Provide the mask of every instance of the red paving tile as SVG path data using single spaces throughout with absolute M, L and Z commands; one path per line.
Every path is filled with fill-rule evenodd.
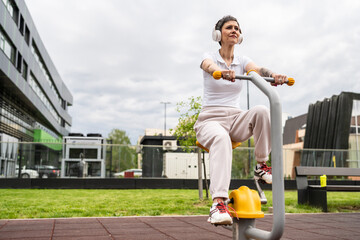
M 7 224 L 8 220 L 0 220 L 0 228 L 6 224 Z
M 41 238 L 45 238 L 49 239 L 50 238 L 52 234 L 52 230 L 50 229 L 44 230 L 37 230 L 31 231 L 25 230 L 21 230 L 21 227 L 19 230 L 13 231 L 4 231 L 0 230 L 0 239 L 20 239 L 35 238 L 33 239 Z
M 61 240 L 75 239 L 82 240 L 106 240 L 110 239 L 143 240 L 159 240 L 163 239 L 180 240 L 193 240 L 232 239 L 232 231 L 221 227 L 214 227 L 206 222 L 207 216 L 171 216 L 169 217 L 130 217 L 108 218 L 79 218 L 57 219 L 11 220 L 0 220 L 0 239 L 33 239 L 40 240 L 44 239 Z M 318 239 L 317 240 L 328 239 L 360 239 L 360 213 L 340 213 L 336 214 L 286 214 L 285 229 L 282 239 L 287 240 Z M 272 215 L 266 215 L 265 218 L 256 220 L 256 226 L 263 230 L 270 231 L 272 227 Z
M 73 239 L 80 240 L 110 240 L 115 239 L 110 236 L 88 236 L 78 237 L 80 236 L 74 237 L 66 237 L 62 236 L 64 237 L 54 237 L 50 239 L 55 240 L 75 240 Z M 124 238 L 122 239 L 124 240 Z M 49 240 L 48 238 L 47 240 Z
M 164 234 L 148 234 L 146 235 L 141 235 L 143 236 L 136 235 L 138 236 L 120 235 L 114 235 L 112 239 L 121 240 L 140 240 L 138 239 L 145 240 L 164 240 L 175 239 L 171 237 Z
M 13 225 L 7 225 L 2 228 L 1 229 L 1 230 L 6 232 L 9 231 L 39 231 L 52 229 L 53 225 L 54 224 L 48 225 L 50 224 L 42 224 L 28 225 L 30 224 L 24 225 L 17 225 L 11 224 Z
M 80 224 L 74 223 L 76 224 L 55 224 L 55 231 L 61 230 L 59 231 L 64 231 L 72 229 L 103 229 L 103 225 L 102 227 L 98 222 L 97 224 L 93 223 L 86 224 Z
M 59 230 L 54 230 L 53 236 L 57 237 L 64 236 L 72 237 L 83 236 L 109 236 L 108 232 L 104 228 L 102 229 L 77 229 Z

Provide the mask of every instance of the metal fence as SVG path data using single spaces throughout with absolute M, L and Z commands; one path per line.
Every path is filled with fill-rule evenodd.
M 178 145 L 176 149 L 167 150 L 160 146 L 101 144 L 24 143 L 14 142 L 1 142 L 0 157 L 0 178 L 113 178 L 132 177 L 198 179 L 198 158 L 197 147 L 184 148 Z M 285 179 L 295 179 L 294 167 L 299 165 L 308 166 L 315 166 L 338 167 L 360 168 L 359 152 L 351 150 L 305 149 L 291 149 L 283 148 L 284 170 Z M 256 163 L 254 153 L 254 148 L 240 147 L 233 150 L 232 179 L 248 179 L 253 177 L 253 170 Z M 203 175 L 209 179 L 209 156 L 208 152 L 202 152 L 203 166 L 204 171 Z M 277 159 L 270 159 L 269 164 Z

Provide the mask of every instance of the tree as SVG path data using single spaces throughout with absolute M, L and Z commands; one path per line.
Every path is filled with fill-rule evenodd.
M 130 145 L 131 143 L 130 138 L 127 136 L 125 131 L 118 129 L 112 129 L 108 136 L 109 139 L 112 139 L 113 144 L 115 144 Z
M 113 145 L 110 146 L 111 150 L 112 164 L 111 170 L 112 169 L 118 172 L 124 170 L 137 167 L 137 157 L 136 150 L 135 148 L 131 146 L 131 142 L 129 137 L 127 136 L 125 131 L 118 129 L 111 129 L 113 130 L 109 133 L 108 138 L 112 143 Z M 110 165 L 110 161 L 106 161 L 109 163 Z
M 181 146 L 185 146 L 188 151 L 190 146 L 196 146 L 196 134 L 193 127 L 198 118 L 200 112 L 202 107 L 201 102 L 202 101 L 201 97 L 193 97 L 193 96 L 189 98 L 188 97 L 188 101 L 182 101 L 177 104 L 176 111 L 180 113 L 180 117 L 177 125 L 174 129 L 170 129 L 172 134 L 176 136 Z

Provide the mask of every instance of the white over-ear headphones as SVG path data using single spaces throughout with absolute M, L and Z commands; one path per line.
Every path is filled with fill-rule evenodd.
M 214 26 L 214 28 L 212 34 L 212 38 L 214 41 L 219 42 L 221 41 L 221 32 L 220 30 L 216 30 Z M 240 33 L 238 41 L 238 44 L 241 44 L 243 41 L 243 37 L 241 33 Z

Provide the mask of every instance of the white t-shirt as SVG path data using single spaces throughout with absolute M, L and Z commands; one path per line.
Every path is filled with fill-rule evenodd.
M 221 79 L 215 80 L 212 75 L 204 71 L 203 70 L 204 86 L 203 103 L 203 107 L 210 106 L 226 106 L 240 108 L 240 93 L 242 89 L 242 85 L 243 81 L 239 80 L 233 82 L 226 80 Z M 245 71 L 245 66 L 252 60 L 245 56 L 241 56 L 234 54 L 234 59 L 230 66 L 227 66 L 225 62 L 218 51 L 215 52 L 209 52 L 204 54 L 202 60 L 209 59 L 213 60 L 221 69 L 225 69 L 234 70 L 236 75 L 244 75 Z

